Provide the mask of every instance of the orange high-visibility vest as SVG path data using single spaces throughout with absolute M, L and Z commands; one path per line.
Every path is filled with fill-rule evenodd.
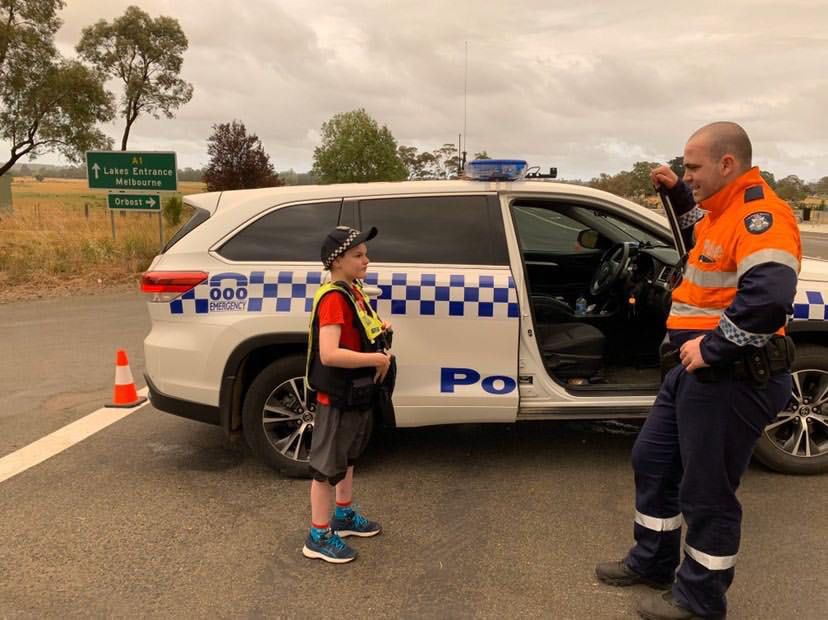
M 748 270 L 760 264 L 772 262 L 788 265 L 798 273 L 802 256 L 797 222 L 790 207 L 774 193 L 761 176 L 758 168 L 754 167 L 698 205 L 706 214 L 695 226 L 695 244 L 689 254 L 683 281 L 672 293 L 672 305 L 666 328 L 677 330 L 712 330 L 716 328 L 724 311 L 733 301 L 737 293 L 739 280 Z

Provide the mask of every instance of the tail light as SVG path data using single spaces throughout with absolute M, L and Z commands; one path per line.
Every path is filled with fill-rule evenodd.
M 151 271 L 143 274 L 141 282 L 141 292 L 150 296 L 150 302 L 170 302 L 207 280 L 209 274 L 201 271 Z

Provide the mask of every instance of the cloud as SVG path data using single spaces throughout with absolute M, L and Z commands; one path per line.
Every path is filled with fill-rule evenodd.
M 172 120 L 141 117 L 132 130 L 130 148 L 176 149 L 181 165 L 200 166 L 206 163 L 206 141 L 212 125 L 238 118 L 259 135 L 278 169 L 309 170 L 321 125 L 334 114 L 361 107 L 390 129 L 400 143 L 428 150 L 456 140 L 466 121 L 466 143 L 470 152 L 485 150 L 493 156 L 525 157 L 535 164 L 557 167 L 565 178 L 585 178 L 629 168 L 639 159 L 666 159 L 681 153 L 686 138 L 695 128 L 713 120 L 727 119 L 743 123 L 753 139 L 757 161 L 781 176 L 794 173 L 809 179 L 828 175 L 828 122 L 820 109 L 828 97 L 828 39 L 822 25 L 828 22 L 828 5 L 820 1 L 777 3 L 736 0 L 727 3 L 700 0 L 691 7 L 653 4 L 642 0 L 623 2 L 524 1 L 520 3 L 411 1 L 250 0 L 232 4 L 217 0 L 145 0 L 141 7 L 151 14 L 176 17 L 190 40 L 182 75 L 195 86 L 194 98 Z M 109 20 L 123 13 L 131 1 L 72 0 L 62 13 L 65 23 L 57 38 L 62 51 L 70 55 L 83 27 L 100 18 Z M 105 130 L 118 140 L 123 122 L 114 122 Z M 468 44 L 468 74 L 464 74 L 466 40 Z

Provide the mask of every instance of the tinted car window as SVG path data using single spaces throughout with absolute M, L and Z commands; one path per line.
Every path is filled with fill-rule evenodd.
M 210 217 L 210 212 L 205 209 L 199 208 L 194 208 L 194 212 L 190 219 L 177 231 L 162 249 L 162 254 L 168 250 L 185 236 L 204 222 Z
M 337 225 L 339 214 L 340 201 L 304 204 L 280 208 L 258 219 L 240 231 L 223 245 L 217 252 L 229 260 L 262 262 L 279 261 L 319 261 L 321 244 L 325 234 Z
M 571 252 L 576 248 L 578 233 L 584 229 L 583 225 L 561 213 L 540 207 L 516 205 L 512 208 L 522 250 L 526 252 Z
M 502 264 L 506 252 L 500 252 L 499 245 L 505 245 L 505 241 L 492 231 L 497 229 L 495 217 L 501 217 L 490 209 L 487 196 L 429 196 L 424 197 L 360 200 L 360 213 L 363 230 L 376 226 L 380 234 L 369 243 L 369 255 L 372 261 L 382 262 L 449 264 Z

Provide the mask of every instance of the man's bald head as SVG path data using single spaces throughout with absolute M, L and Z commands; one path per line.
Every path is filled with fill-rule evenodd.
M 743 173 L 752 167 L 752 148 L 750 140 L 744 129 L 734 122 L 721 121 L 705 125 L 692 134 L 688 142 L 698 139 L 706 142 L 710 158 L 715 161 L 719 161 L 726 155 L 730 155 L 734 158 L 736 165 Z
M 752 168 L 752 150 L 749 138 L 743 128 L 733 122 L 715 122 L 698 129 L 689 139 L 684 150 L 684 180 L 691 189 L 697 203 L 707 199 L 728 184 Z

